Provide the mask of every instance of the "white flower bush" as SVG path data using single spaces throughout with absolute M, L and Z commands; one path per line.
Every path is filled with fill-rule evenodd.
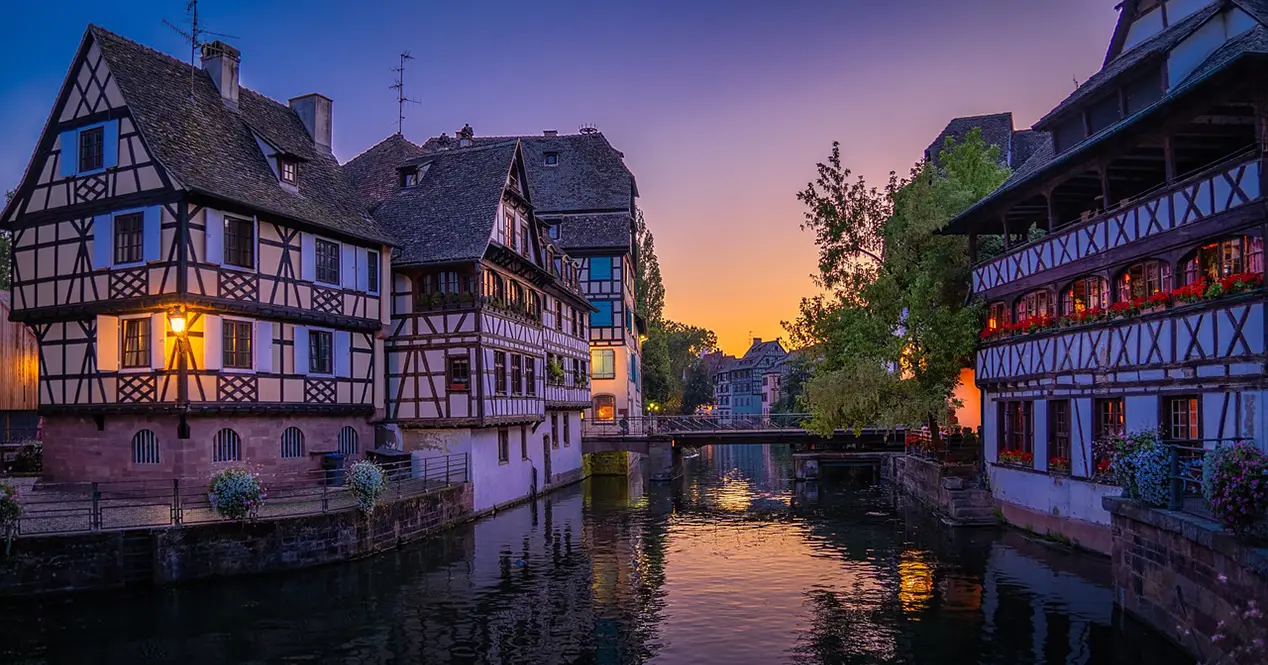
M 387 486 L 386 478 L 382 468 L 372 461 L 362 460 L 353 464 L 349 472 L 347 484 L 356 500 L 359 509 L 366 514 L 372 513 Z
M 265 496 L 265 492 L 256 475 L 244 469 L 238 468 L 230 468 L 213 475 L 209 488 L 209 502 L 213 510 L 222 517 L 232 520 L 243 520 L 254 515 L 263 503 Z

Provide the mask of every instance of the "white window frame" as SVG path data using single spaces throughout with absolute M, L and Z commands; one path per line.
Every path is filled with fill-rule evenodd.
M 109 212 L 111 222 L 109 251 L 111 259 L 110 268 L 126 268 L 142 266 L 147 264 L 146 260 L 145 207 L 141 207 Z M 136 262 L 122 263 L 114 263 L 118 228 L 117 217 L 130 214 L 140 214 L 142 219 L 142 229 L 141 260 Z M 161 216 L 160 218 L 160 243 L 161 239 Z
M 219 371 L 224 373 L 247 374 L 255 374 L 257 366 L 256 345 L 258 332 L 255 320 L 242 317 L 227 315 L 221 315 L 221 322 L 222 329 L 219 343 L 221 347 L 221 366 Z M 251 368 L 236 368 L 227 366 L 225 350 L 223 346 L 223 326 L 229 322 L 246 323 L 250 324 L 252 332 L 250 337 L 251 349 L 250 357 L 251 363 Z M 205 345 L 210 340 L 204 340 Z
M 154 332 L 153 328 L 154 322 L 152 313 L 124 315 L 118 317 L 118 348 L 117 372 L 121 374 L 147 373 L 154 372 L 152 361 L 154 350 Z M 122 362 L 125 354 L 125 341 L 126 321 L 142 319 L 149 321 L 149 328 L 147 336 L 147 346 L 145 364 L 140 367 L 125 367 Z
M 382 284 L 384 277 L 382 269 L 382 259 L 380 250 L 369 248 L 357 248 L 363 251 L 367 262 L 365 273 L 366 275 L 366 287 L 365 292 L 370 295 L 379 295 L 382 288 Z M 369 267 L 371 263 L 369 256 L 373 255 L 373 265 L 375 266 L 378 288 L 371 290 L 369 287 Z
M 307 329 L 308 341 L 308 348 L 309 358 L 307 375 L 324 378 L 334 378 L 336 374 L 335 359 L 335 330 L 331 328 L 318 328 L 310 327 Z M 318 372 L 313 368 L 311 360 L 312 356 L 313 340 L 313 332 L 324 333 L 329 333 L 331 340 L 330 348 L 331 352 L 329 372 Z
M 343 243 L 337 240 L 314 234 L 313 257 L 314 264 L 313 283 L 331 287 L 343 288 L 343 279 L 345 267 L 343 265 Z M 318 243 L 325 242 L 334 244 L 336 248 L 336 255 L 339 263 L 338 274 L 335 281 L 331 282 L 324 281 L 320 277 L 318 258 Z

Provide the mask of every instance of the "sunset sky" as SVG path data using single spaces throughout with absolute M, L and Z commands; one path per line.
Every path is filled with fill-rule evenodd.
M 879 184 L 889 170 L 906 170 L 951 117 L 1013 110 L 1019 127 L 1030 125 L 1099 68 L 1115 21 L 1114 0 L 1066 0 L 1055 4 L 1028 0 L 702 0 L 391 2 L 385 1 L 278 3 L 202 0 L 199 10 L 209 29 L 231 34 L 242 55 L 242 84 L 280 100 L 314 91 L 334 99 L 335 154 L 344 162 L 396 130 L 396 106 L 391 85 L 400 50 L 414 55 L 406 75 L 407 95 L 420 102 L 407 108 L 405 136 L 416 141 L 470 123 L 478 135 L 574 131 L 593 123 L 622 151 L 638 180 L 641 206 L 655 237 L 667 291 L 667 317 L 715 330 L 725 351 L 742 354 L 750 335 L 769 338 L 785 335 L 779 321 L 795 317 L 799 297 L 811 293 L 816 254 L 811 236 L 799 229 L 803 210 L 794 197 L 838 139 L 848 166 Z M 184 59 L 190 47 L 160 20 L 185 21 L 184 1 L 109 3 L 8 1 L 0 28 L 0 123 L 6 137 L 0 156 L 0 185 L 16 187 L 85 26 L 91 22 Z

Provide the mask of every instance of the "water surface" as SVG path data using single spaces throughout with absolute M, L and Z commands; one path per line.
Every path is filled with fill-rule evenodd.
M 1107 560 L 1051 548 L 1012 532 L 993 529 L 951 530 L 900 500 L 867 469 L 827 469 L 819 484 L 794 485 L 787 446 L 710 446 L 685 464 L 685 476 L 671 484 L 647 484 L 640 478 L 599 478 L 420 543 L 362 561 L 284 574 L 189 584 L 168 588 L 0 604 L 0 661 L 27 663 L 221 663 L 658 664 L 740 663 L 958 665 L 962 664 L 1191 665 L 1191 659 L 1113 609 Z

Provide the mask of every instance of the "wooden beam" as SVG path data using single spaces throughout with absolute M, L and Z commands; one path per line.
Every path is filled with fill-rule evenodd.
M 1059 222 L 1057 218 L 1057 211 L 1052 190 L 1045 191 L 1045 196 L 1047 211 L 1047 216 L 1048 224 L 1047 229 L 1050 234 L 1058 227 Z
M 1007 212 L 1001 216 L 1001 222 L 1003 230 L 1004 244 L 1004 248 L 1007 249 L 1011 248 L 1011 234 L 1009 228 Z
M 978 236 L 976 232 L 970 232 L 968 235 L 968 252 L 971 265 L 976 264 L 978 260 Z
M 1107 210 L 1111 207 L 1112 198 L 1108 170 L 1105 165 L 1101 165 L 1098 170 L 1101 182 L 1101 189 L 1102 205 L 1101 210 Z

